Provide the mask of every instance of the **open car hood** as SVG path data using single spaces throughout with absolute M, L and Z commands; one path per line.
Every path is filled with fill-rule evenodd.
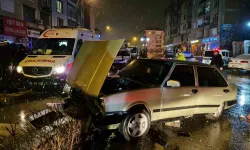
M 96 98 L 99 94 L 103 84 L 113 63 L 116 56 L 124 41 L 124 38 L 119 40 L 97 41 L 88 41 L 84 42 L 84 43 L 80 49 L 79 52 L 76 57 L 73 65 L 67 77 L 67 83 L 72 87 L 80 88 L 83 92 L 92 96 L 96 96 Z

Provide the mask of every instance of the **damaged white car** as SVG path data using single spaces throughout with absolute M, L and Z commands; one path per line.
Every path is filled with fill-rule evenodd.
M 120 125 L 120 130 L 121 132 L 127 140 L 136 139 L 146 135 L 150 127 L 151 122 L 173 118 L 192 116 L 196 114 L 206 114 L 206 117 L 213 120 L 217 120 L 221 115 L 224 110 L 232 106 L 236 103 L 237 88 L 233 85 L 229 85 L 222 75 L 217 69 L 211 66 L 197 63 L 178 61 L 152 60 L 153 59 L 140 59 L 132 62 L 122 70 L 119 73 L 117 77 L 109 78 L 106 79 L 101 90 L 102 94 L 104 94 L 103 98 L 105 105 L 105 109 L 108 114 L 112 114 L 124 112 L 128 114 L 127 116 Z

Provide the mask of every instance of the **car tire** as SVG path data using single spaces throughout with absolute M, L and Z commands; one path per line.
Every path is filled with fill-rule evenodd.
M 124 137 L 127 141 L 131 141 L 135 142 L 145 137 L 150 129 L 151 121 L 149 113 L 144 109 L 140 109 L 142 110 L 135 110 L 128 112 L 128 113 L 127 117 L 123 120 L 119 127 L 119 131 Z
M 217 109 L 218 110 L 214 113 L 209 114 L 205 115 L 207 119 L 213 120 L 216 121 L 220 118 L 223 113 L 225 105 L 223 102 Z

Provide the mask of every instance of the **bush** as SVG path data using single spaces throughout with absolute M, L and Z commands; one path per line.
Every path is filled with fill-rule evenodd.
M 72 150 L 75 145 L 79 144 L 80 140 L 82 124 L 81 121 L 73 119 L 67 116 L 60 115 L 60 112 L 56 112 L 56 116 L 54 111 L 49 112 L 38 121 L 32 121 L 28 123 L 17 123 L 13 124 L 9 127 L 5 127 L 8 132 L 10 133 L 12 141 L 7 145 L 8 149 L 16 149 L 20 150 L 24 149 L 25 150 L 29 149 L 44 150 Z M 33 118 L 38 115 L 33 113 Z M 38 123 L 41 126 L 37 126 Z M 22 122 L 21 120 L 17 122 Z

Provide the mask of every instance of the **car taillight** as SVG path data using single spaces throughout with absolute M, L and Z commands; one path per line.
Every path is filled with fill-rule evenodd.
M 248 61 L 241 61 L 241 63 L 248 63 Z
M 229 62 L 234 62 L 231 60 L 229 60 Z

